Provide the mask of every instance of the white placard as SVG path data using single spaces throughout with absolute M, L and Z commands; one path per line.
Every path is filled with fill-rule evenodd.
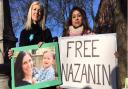
M 3 5 L 3 0 L 0 0 L 0 64 L 3 64 L 4 62 L 2 52 L 3 54 L 3 36 L 4 22 L 4 18 Z
M 115 53 L 117 48 L 116 39 L 116 35 L 115 33 L 113 34 L 107 34 L 93 35 L 83 36 L 67 37 L 63 37 L 59 38 L 60 56 L 61 66 L 63 83 L 62 87 L 69 88 L 69 87 L 74 89 L 74 87 L 80 89 L 82 88 L 87 89 L 116 89 L 116 82 L 117 82 L 116 78 L 116 74 L 117 60 L 115 57 L 114 53 Z
M 3 38 L 3 32 L 4 24 L 4 20 L 3 7 L 3 0 L 0 0 L 0 40 L 4 39 Z

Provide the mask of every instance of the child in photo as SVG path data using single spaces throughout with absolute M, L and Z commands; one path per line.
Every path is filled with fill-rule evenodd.
M 54 52 L 50 51 L 44 51 L 43 54 L 42 61 L 41 59 L 41 64 L 42 64 L 40 69 L 35 68 L 33 74 L 34 79 L 38 82 L 41 82 L 49 80 L 54 80 L 55 78 L 55 68 L 54 70 L 53 66 L 55 62 L 55 56 Z

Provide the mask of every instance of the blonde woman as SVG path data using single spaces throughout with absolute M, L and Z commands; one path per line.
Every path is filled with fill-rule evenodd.
M 22 30 L 20 35 L 19 46 L 25 46 L 37 44 L 40 46 L 43 42 L 52 42 L 52 36 L 50 30 L 45 27 L 45 22 L 44 9 L 40 2 L 38 1 L 34 1 L 31 5 L 28 12 L 27 20 L 25 25 L 25 29 Z M 13 55 L 13 51 L 11 48 L 8 53 L 9 58 Z M 47 89 L 56 89 L 56 85 L 55 87 L 53 86 L 54 87 L 46 88 Z
M 42 42 L 50 42 L 52 41 L 52 37 L 51 33 L 49 29 L 46 29 L 45 24 L 44 8 L 43 7 L 39 1 L 34 1 L 31 5 L 28 12 L 27 20 L 25 25 L 25 29 L 23 30 L 22 31 L 20 37 L 20 44 L 18 45 L 23 46 L 38 44 Z

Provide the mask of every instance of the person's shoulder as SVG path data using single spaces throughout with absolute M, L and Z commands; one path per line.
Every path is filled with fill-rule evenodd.
M 46 26 L 45 31 L 49 31 L 51 30 L 47 27 Z
M 84 34 L 90 34 L 91 32 L 91 30 L 89 29 L 85 29 L 83 33 Z
M 46 69 L 50 72 L 54 72 L 54 70 L 53 66 L 50 67 Z
M 29 31 L 25 29 L 24 28 L 21 32 L 21 33 L 25 33 Z
M 49 28 L 45 28 L 45 30 L 43 30 L 46 34 L 49 33 L 47 34 L 51 33 L 50 29 Z

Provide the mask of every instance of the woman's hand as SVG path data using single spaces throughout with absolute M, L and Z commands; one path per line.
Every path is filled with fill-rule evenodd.
M 56 89 L 63 89 L 59 86 L 57 86 Z
M 39 42 L 38 45 L 38 47 L 40 47 L 46 42 Z
M 9 59 L 11 59 L 11 57 L 13 54 L 13 50 L 11 49 L 9 49 L 8 54 Z
M 115 53 L 114 52 L 115 58 L 119 58 L 119 53 L 117 51 Z
M 36 84 L 38 82 L 34 79 L 32 79 L 32 84 Z

